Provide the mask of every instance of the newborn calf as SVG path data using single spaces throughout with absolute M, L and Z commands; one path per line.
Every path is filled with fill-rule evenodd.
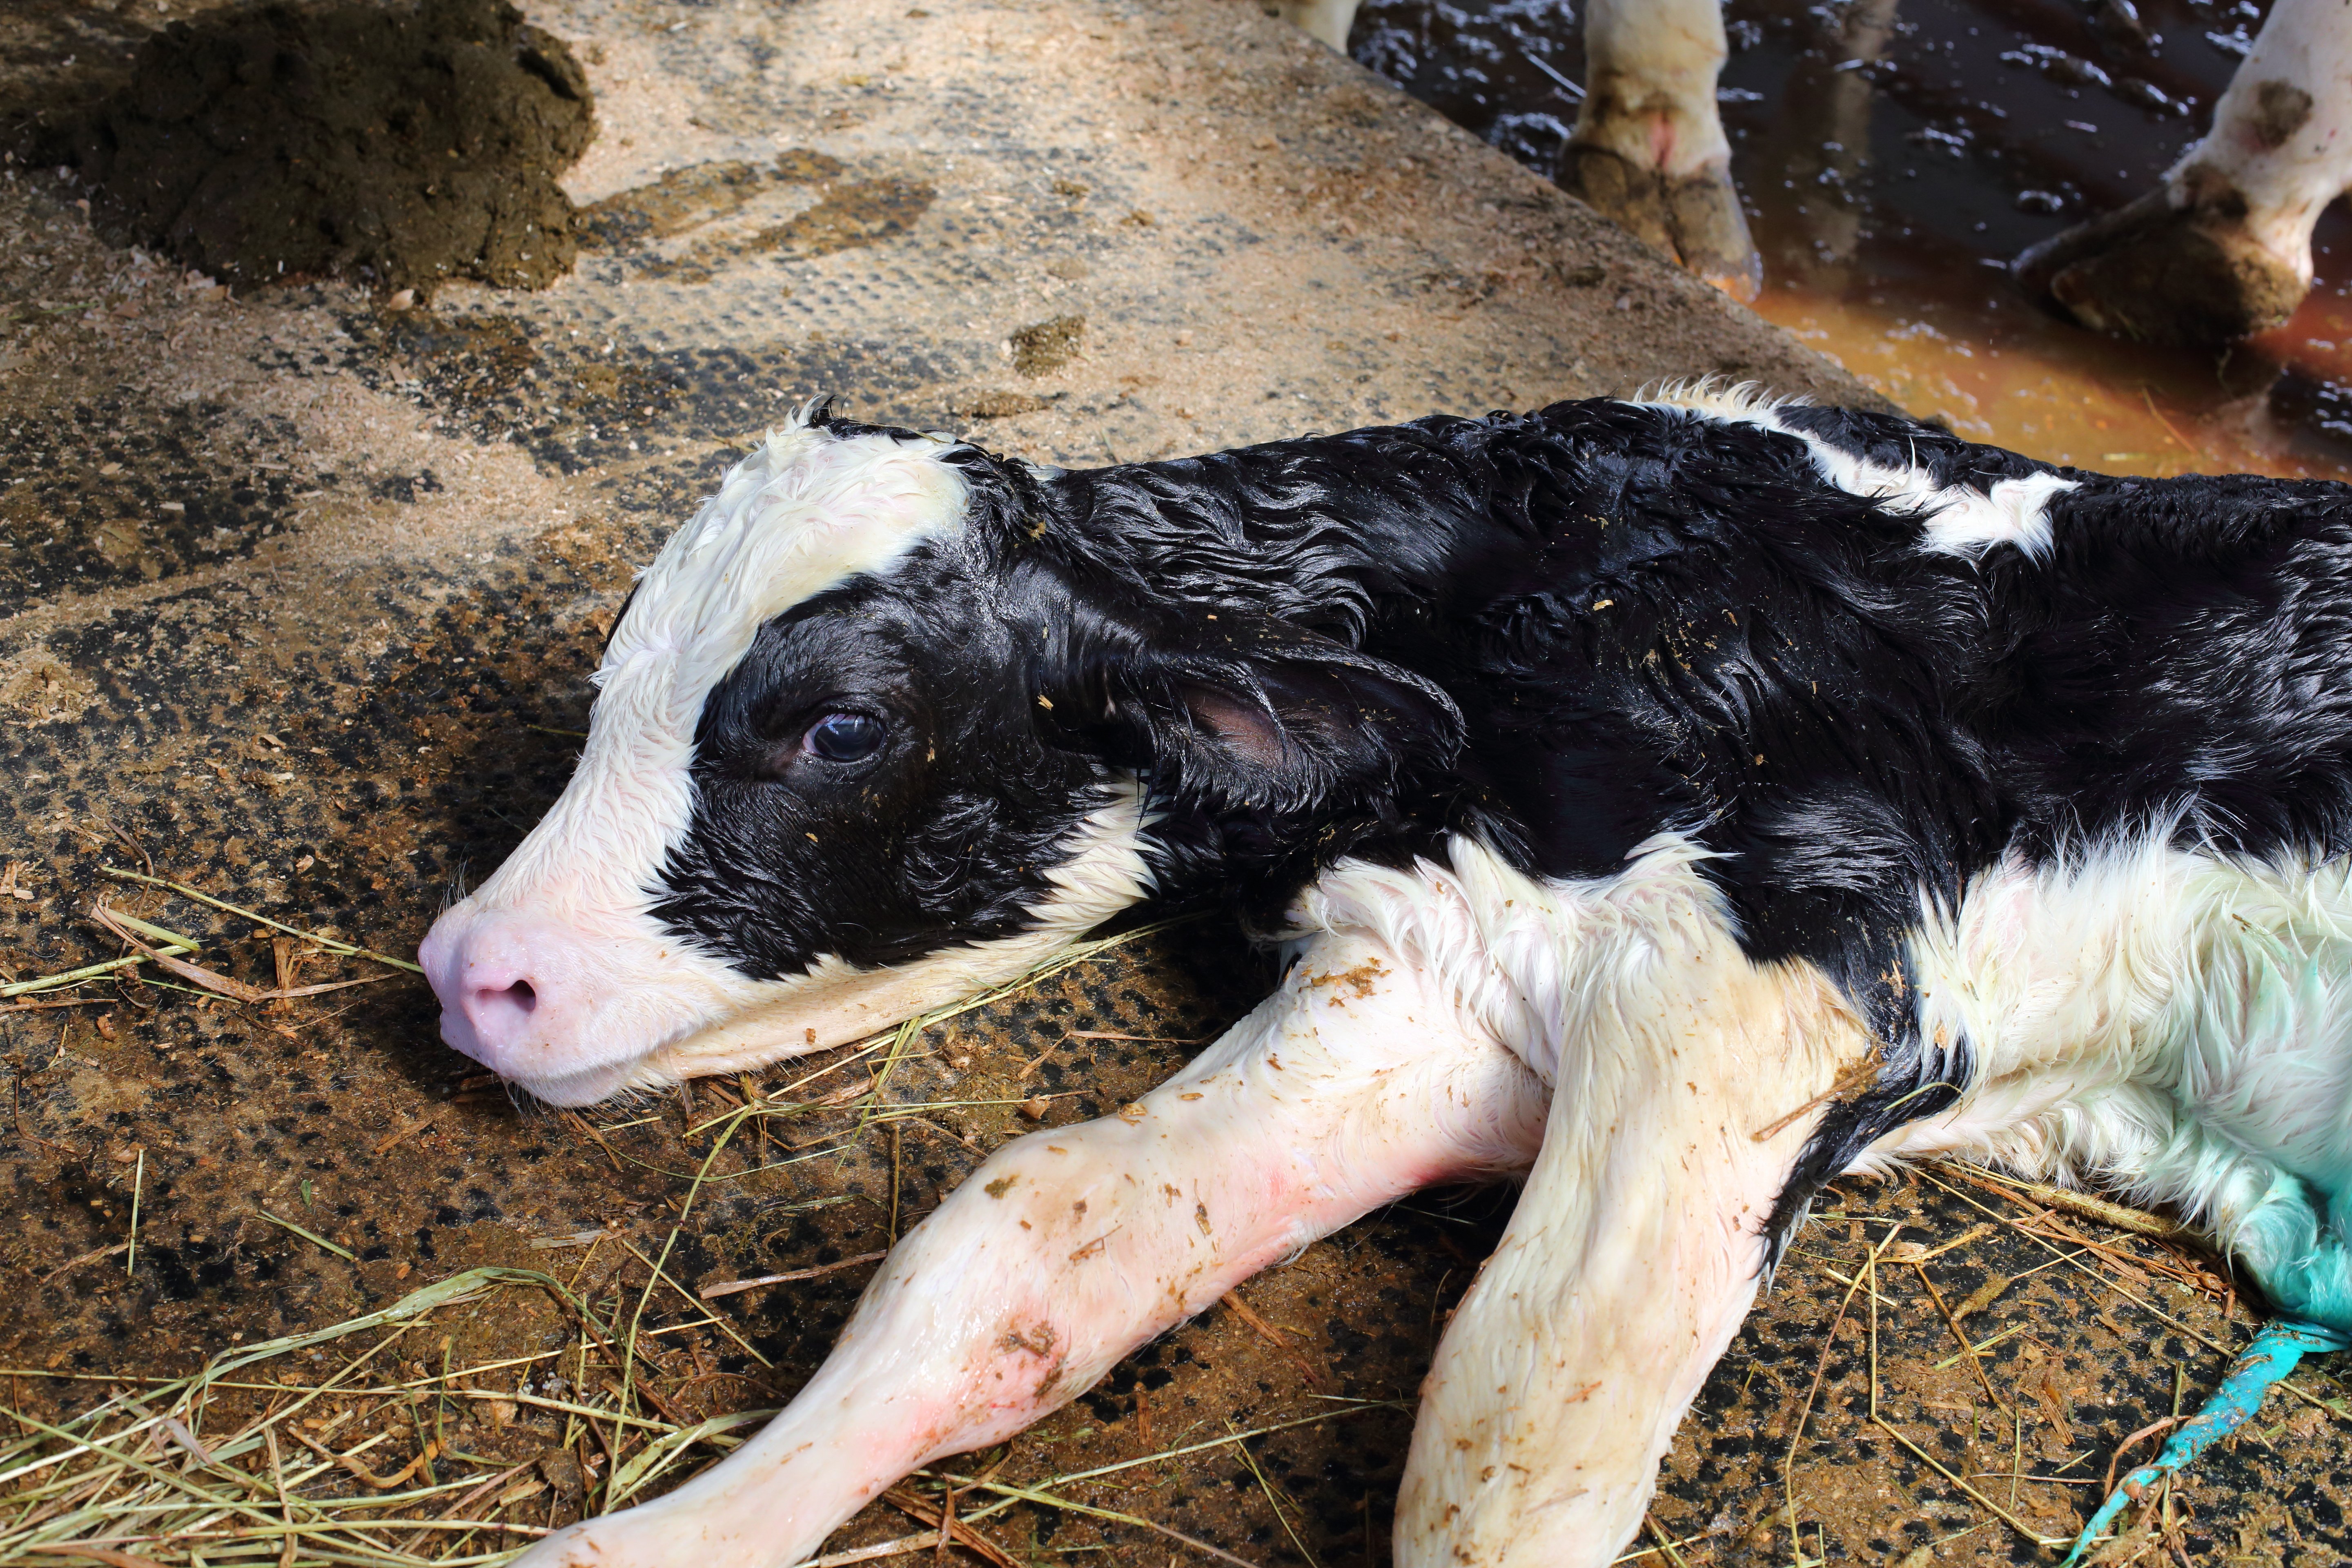
M 2233 1399 L 2352 1328 L 2352 1284 L 2333 1209 L 2352 1160 L 2352 490 L 2251 479 L 2120 479 L 2055 468 L 1895 418 L 1704 394 L 1359 431 L 1160 463 L 1062 473 L 813 410 L 766 440 L 662 551 L 616 622 L 579 773 L 544 822 L 424 944 L 449 1043 L 544 1099 L 568 1106 L 845 1043 L 1018 974 L 1144 897 L 1217 894 L 1289 935 L 1282 988 L 1174 1080 L 1110 1120 L 1011 1142 L 892 1253 L 822 1371 L 756 1440 L 665 1500 L 549 1537 L 529 1563 L 789 1565 L 910 1468 L 1006 1438 L 1262 1267 L 1423 1184 L 1525 1173 L 1507 1235 L 1454 1318 L 1427 1383 L 1395 1525 L 1400 1564 L 1601 1565 L 1635 1532 L 1674 1429 L 1823 1181 L 1925 1152 L 1957 1152 L 2173 1205 L 2230 1245 L 2283 1315 Z M 2179 1465 L 2225 1421 L 2178 1438 L 2159 1463 Z

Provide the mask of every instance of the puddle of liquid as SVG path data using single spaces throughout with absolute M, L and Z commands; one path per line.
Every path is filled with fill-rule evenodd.
M 2200 0 L 2143 0 L 2135 29 L 2112 0 L 1855 0 L 1819 6 L 1787 0 L 1734 0 L 1725 13 L 1734 48 L 1718 92 L 1766 279 L 1755 308 L 1915 413 L 1940 418 L 1962 435 L 2059 462 L 2118 473 L 2250 472 L 2352 479 L 2352 218 L 2332 206 L 2315 235 L 2315 288 L 2287 325 L 2224 352 L 2152 349 L 2084 331 L 2039 310 L 2008 280 L 2004 264 L 2025 247 L 2147 190 L 2196 137 L 2261 23 L 2262 6 Z M 1548 177 L 1554 175 L 1575 111 L 1583 64 L 1577 17 L 1561 0 L 1367 0 L 1350 40 L 1355 57 Z

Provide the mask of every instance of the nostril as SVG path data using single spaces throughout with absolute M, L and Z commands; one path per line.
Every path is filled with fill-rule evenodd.
M 539 1005 L 538 992 L 528 979 L 517 981 L 502 988 L 480 987 L 472 992 L 467 1010 L 477 1030 L 488 1041 L 506 1043 L 521 1031 Z

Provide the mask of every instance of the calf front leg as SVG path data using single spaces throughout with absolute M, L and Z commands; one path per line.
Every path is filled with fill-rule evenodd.
M 1524 1169 L 1538 1144 L 1547 1096 L 1540 1080 L 1509 1053 L 1458 1019 L 1452 998 L 1397 962 L 1378 940 L 1355 935 L 1315 938 L 1277 992 L 1175 1079 L 1112 1119 L 1026 1136 L 999 1151 L 897 1247 L 859 1303 L 832 1356 L 782 1413 L 730 1459 L 657 1501 L 557 1532 L 522 1559 L 530 1566 L 777 1568 L 801 1561 L 863 1505 L 915 1467 L 1006 1439 L 1083 1392 L 1134 1348 L 1209 1305 L 1247 1277 L 1382 1203 L 1429 1184 Z
M 1841 1068 L 1868 1054 L 1859 1022 L 1810 965 L 1750 965 L 1719 920 L 1696 914 L 1611 954 L 1616 980 L 1588 996 L 1585 1015 L 1563 1028 L 1554 1100 L 1541 1151 L 1502 1241 L 1455 1314 L 1429 1375 L 1398 1507 L 1395 1534 L 1398 1568 L 1597 1568 L 1612 1561 L 1639 1529 L 1664 1455 L 1683 1415 L 1753 1300 L 1767 1260 L 1763 1232 Z

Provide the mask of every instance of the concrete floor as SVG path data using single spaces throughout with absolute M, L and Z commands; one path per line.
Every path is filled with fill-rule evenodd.
M 585 678 L 630 574 L 774 411 L 824 390 L 861 418 L 967 431 L 992 447 L 1070 466 L 1150 458 L 1438 411 L 1476 413 L 1715 374 L 1831 399 L 1867 398 L 1845 375 L 1356 67 L 1233 0 L 740 4 L 583 0 L 529 7 L 588 68 L 602 132 L 567 184 L 614 236 L 543 294 L 453 286 L 408 311 L 332 281 L 231 296 L 163 260 L 107 247 L 52 171 L 0 170 L 0 967 L 39 974 L 115 952 L 86 914 L 97 896 L 204 938 L 211 964 L 266 984 L 273 954 L 252 923 L 107 881 L 101 865 L 144 867 L 300 926 L 405 952 L 455 883 L 493 867 L 562 787 L 589 700 Z M 575 1258 L 530 1244 L 593 1228 L 657 1248 L 707 1146 L 675 1101 L 575 1121 L 518 1110 L 440 1046 L 423 984 L 399 980 L 272 1009 L 136 987 L 101 1005 L 0 1014 L 13 1115 L 0 1126 L 0 1173 L 18 1223 L 0 1242 L 0 1369 L 90 1375 L 185 1371 L 223 1344 L 340 1321 L 465 1266 Z M 2221 1297 L 2154 1278 L 2131 1306 L 2062 1268 L 2000 1291 L 1971 1326 L 2020 1330 L 1986 1358 L 2025 1416 L 1992 1421 L 1909 1272 L 1885 1264 L 1874 1358 L 1832 1322 L 1882 1220 L 1949 1253 L 1925 1266 L 1952 1300 L 2046 1261 L 2042 1246 L 1937 1188 L 1846 1184 L 1719 1372 L 1667 1463 L 1656 1521 L 1684 1562 L 2040 1562 L 2018 1533 L 1870 1422 L 1869 1376 L 1948 1471 L 2098 1474 L 2113 1444 L 2218 1373 Z M 1044 1477 L 1314 1411 L 1327 1391 L 1409 1402 L 1442 1322 L 1496 1233 L 1507 1194 L 1453 1193 L 1399 1206 L 1325 1242 L 1242 1293 L 1296 1342 L 1283 1351 L 1223 1308 L 1173 1334 L 1017 1444 L 1008 1474 Z M 1114 1108 L 1251 1004 L 1265 977 L 1231 933 L 1199 927 L 1146 942 L 940 1032 L 891 1087 L 904 1100 L 1003 1101 L 1043 1087 L 1051 1124 Z M 835 1154 L 708 1185 L 670 1265 L 688 1282 L 820 1265 L 881 1247 L 1017 1125 L 1006 1104 L 958 1105 Z M 1380 1561 L 1411 1414 L 1391 1406 L 1252 1445 L 1271 1489 L 1227 1447 L 1149 1468 L 1109 1501 L 1260 1563 Z M 2321 1563 L 2352 1559 L 2340 1421 L 2298 1405 L 2188 1487 L 2194 1561 Z M 668 1340 L 703 1411 L 772 1405 L 814 1367 L 867 1274 L 859 1268 L 729 1300 L 730 1319 L 772 1369 L 709 1331 Z M 0 95 L 21 104 L 105 67 L 177 7 L 37 0 L 0 12 Z M 1201 1562 L 1143 1532 L 1039 1511 L 1004 1521 L 999 1537 L 1028 1561 Z M 485 1360 L 568 1331 L 522 1300 L 464 1326 L 456 1353 Z M 2095 1488 L 1971 1483 L 2035 1529 L 2069 1532 Z M 66 1264 L 122 1239 L 142 1150 L 141 1268 Z M 70 1408 L 105 1384 L 27 1374 L 12 1397 Z M 598 1246 L 582 1288 L 644 1277 L 621 1249 Z M 546 1440 L 523 1423 L 467 1440 L 512 1458 Z M 257 1217 L 267 1208 L 341 1242 L 349 1263 Z M 877 1509 L 835 1539 L 852 1545 L 907 1528 Z M 1785 1489 L 1781 1469 L 1815 1369 L 1822 1376 Z M 314 958 L 305 982 L 369 972 Z

